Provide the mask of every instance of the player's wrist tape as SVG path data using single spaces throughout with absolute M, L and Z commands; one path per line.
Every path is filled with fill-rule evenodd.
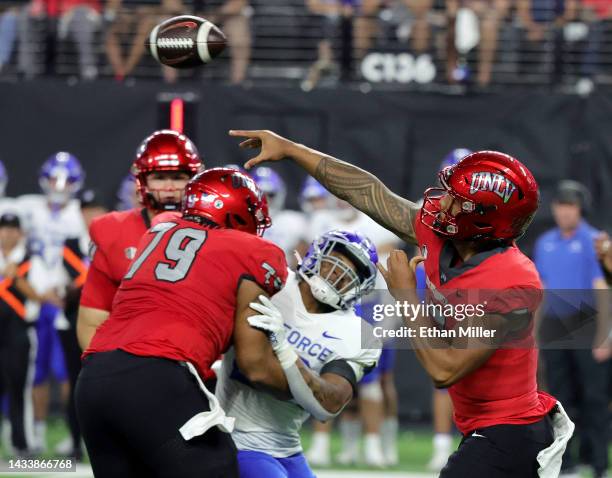
M 316 419 L 320 421 L 326 421 L 331 419 L 340 414 L 344 407 L 342 407 L 337 413 L 332 413 L 326 410 L 315 397 L 307 383 L 305 381 L 297 365 L 294 363 L 291 367 L 284 369 L 290 391 L 294 399 L 298 404 L 312 415 Z
M 284 346 L 278 348 L 275 352 L 276 355 L 283 369 L 284 370 L 296 365 L 295 364 L 298 358 L 297 354 L 295 352 L 289 344 L 285 342 Z

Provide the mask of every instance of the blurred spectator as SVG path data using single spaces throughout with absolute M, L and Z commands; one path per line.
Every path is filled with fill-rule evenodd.
M 127 2 L 120 0 L 109 0 L 104 13 L 105 20 L 110 23 L 106 36 L 105 44 L 107 56 L 113 70 L 113 74 L 118 81 L 122 81 L 128 76 L 132 75 L 135 68 L 141 60 L 146 50 L 145 43 L 152 29 L 159 23 L 173 16 L 185 13 L 185 8 L 181 0 L 161 0 L 160 5 L 144 5 L 133 7 Z M 171 83 L 177 80 L 179 71 L 162 65 L 162 71 L 165 81 Z M 122 44 L 130 45 L 126 53 L 122 51 Z
M 389 36 L 389 30 L 393 30 L 392 36 L 401 41 L 410 41 L 410 50 L 416 54 L 425 53 L 430 47 L 430 30 L 428 14 L 432 8 L 433 0 L 364 0 L 360 2 L 353 0 L 307 0 L 307 5 L 311 12 L 321 16 L 322 26 L 322 39 L 318 45 L 318 60 L 311 68 L 303 87 L 307 90 L 312 88 L 323 74 L 337 69 L 333 56 L 334 39 L 339 39 L 340 59 L 340 71 L 342 79 L 350 79 L 352 72 L 352 59 L 361 60 L 370 49 L 377 38 Z
M 503 21 L 508 14 L 510 6 L 510 0 L 448 0 L 446 4 L 448 21 L 448 37 L 447 77 L 450 82 L 461 81 L 464 75 L 457 73 L 458 64 L 465 60 L 458 57 L 467 54 L 471 48 L 477 44 L 479 49 L 478 66 L 476 81 L 479 86 L 485 87 L 491 83 L 493 68 L 493 63 L 496 55 L 499 30 Z M 473 37 L 473 41 L 466 39 L 467 36 Z M 478 32 L 471 31 L 478 27 Z M 462 43 L 467 45 L 462 48 Z
M 427 52 L 431 45 L 430 39 L 431 35 L 430 23 L 428 18 L 433 6 L 433 0 L 379 0 L 380 18 L 387 25 L 393 27 L 394 31 L 394 36 L 401 41 L 405 41 L 410 40 L 410 47 L 412 52 L 416 54 Z
M 563 72 L 563 28 L 576 17 L 578 4 L 577 0 L 518 0 L 517 7 L 517 12 L 522 26 L 525 30 L 525 35 L 527 42 L 525 50 L 527 54 L 523 61 L 528 68 L 545 74 L 549 72 L 541 69 L 552 63 L 553 69 L 549 81 L 553 84 L 559 83 Z
M 19 8 L 15 7 L 12 7 L 0 12 L 0 74 L 8 63 L 11 57 L 17 38 L 17 33 L 19 13 Z
M 310 12 L 318 16 L 320 20 L 320 40 L 317 45 L 318 53 L 317 60 L 310 68 L 306 79 L 302 85 L 302 89 L 309 90 L 316 86 L 323 75 L 328 74 L 338 69 L 334 59 L 333 48 L 335 39 L 339 37 L 343 43 L 348 41 L 350 45 L 343 45 L 344 50 L 352 50 L 352 38 L 340 35 L 340 29 L 342 24 L 352 24 L 353 19 L 355 12 L 356 5 L 354 0 L 306 0 L 307 6 Z M 346 65 L 344 65 L 344 75 L 347 76 Z
M 588 28 L 587 42 L 582 57 L 580 73 L 581 78 L 577 84 L 577 92 L 582 93 L 589 93 L 594 87 L 594 76 L 599 72 L 601 61 L 601 52 L 604 42 L 604 37 L 606 21 L 612 19 L 612 0 L 582 0 L 582 17 L 587 22 Z
M 55 35 L 51 33 L 55 31 L 55 19 L 47 18 L 46 11 L 44 5 L 39 2 L 31 1 L 19 10 L 18 23 L 18 39 L 19 43 L 18 50 L 17 66 L 18 70 L 26 79 L 30 79 L 43 71 L 45 63 L 51 63 L 44 60 L 41 53 L 54 58 L 55 52 Z
M 602 350 L 599 332 L 603 332 L 602 326 L 608 319 L 605 308 L 599 299 L 595 305 L 599 307 L 597 320 L 584 312 L 595 306 L 594 289 L 607 289 L 592 243 L 598 232 L 582 219 L 582 211 L 588 208 L 590 200 L 588 192 L 584 186 L 574 181 L 561 181 L 551 208 L 557 226 L 540 237 L 536 243 L 534 258 L 544 286 L 547 290 L 539 335 L 545 367 L 546 380 L 550 391 L 564 406 L 568 414 L 577 425 L 575 437 L 580 437 L 581 449 L 590 450 L 589 463 L 593 469 L 595 477 L 605 476 L 608 465 L 608 396 L 609 368 L 607 363 L 601 363 L 609 357 L 608 351 Z M 575 438 L 570 441 L 563 457 L 562 472 L 574 472 L 577 464 L 573 449 L 576 444 Z M 551 344 L 561 344 L 563 350 L 555 350 Z
M 96 57 L 94 49 L 96 32 L 99 28 L 101 23 L 100 14 L 101 8 L 99 0 L 32 0 L 21 16 L 19 31 L 19 70 L 30 78 L 38 73 L 37 62 L 37 52 L 41 47 L 46 48 L 46 53 L 48 57 L 47 63 L 51 64 L 55 63 L 55 45 L 57 40 L 64 41 L 70 38 L 75 46 L 78 55 L 79 73 L 81 78 L 89 80 L 97 77 L 98 73 Z
M 225 0 L 219 7 L 213 10 L 205 10 L 202 15 L 221 28 L 227 37 L 228 41 L 230 57 L 230 82 L 233 84 L 241 84 L 246 78 L 251 55 L 252 38 L 251 27 L 252 8 L 247 0 Z
M 63 41 L 69 38 L 72 40 L 76 48 L 78 55 L 79 70 L 81 78 L 89 80 L 97 78 L 98 72 L 96 54 L 94 50 L 95 40 L 95 33 L 99 30 L 101 23 L 101 7 L 98 0 L 63 0 L 61 10 L 59 11 L 58 38 Z

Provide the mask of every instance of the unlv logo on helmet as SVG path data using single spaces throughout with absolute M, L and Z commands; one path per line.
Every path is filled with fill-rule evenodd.
M 423 224 L 441 235 L 464 240 L 501 240 L 506 241 L 518 238 L 524 233 L 538 208 L 539 200 L 538 186 L 531 172 L 516 159 L 504 153 L 493 151 L 478 151 L 467 156 L 458 163 L 439 172 L 439 180 L 442 187 L 429 188 L 425 192 L 420 219 Z
M 480 171 L 472 174 L 469 193 L 473 195 L 480 191 L 495 192 L 501 199 L 502 197 L 504 203 L 507 203 L 517 188 L 511 181 L 502 175 L 493 173 L 486 171 Z

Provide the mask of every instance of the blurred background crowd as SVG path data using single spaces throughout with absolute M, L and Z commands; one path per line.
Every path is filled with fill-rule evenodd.
M 389 88 L 441 89 L 456 87 L 492 88 L 513 85 L 554 87 L 589 94 L 596 85 L 612 85 L 611 51 L 612 1 L 603 0 L 162 0 L 1 0 L 0 5 L 0 77 L 9 80 L 19 78 L 31 79 L 40 75 L 59 75 L 72 79 L 91 80 L 101 76 L 131 82 L 139 78 L 163 77 L 166 82 L 176 82 L 180 76 L 224 79 L 234 84 L 299 84 L 304 89 L 354 82 Z M 229 55 L 200 72 L 181 72 L 159 67 L 145 53 L 145 41 L 152 27 L 163 19 L 182 13 L 191 13 L 206 17 L 222 28 L 229 40 Z

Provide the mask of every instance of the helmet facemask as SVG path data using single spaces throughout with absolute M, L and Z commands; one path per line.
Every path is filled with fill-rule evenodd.
M 438 176 L 441 187 L 432 187 L 427 189 L 424 194 L 424 201 L 421 210 L 421 220 L 425 225 L 439 234 L 451 238 L 465 240 L 476 240 L 486 238 L 494 228 L 483 221 L 479 226 L 478 234 L 465 234 L 462 222 L 467 219 L 473 224 L 478 224 L 478 221 L 473 221 L 474 216 L 483 216 L 488 212 L 496 209 L 495 206 L 487 207 L 457 193 L 449 186 L 448 181 L 452 172 L 452 167 L 447 167 L 439 172 Z M 452 205 L 445 211 L 441 209 L 439 199 L 445 195 L 449 196 L 461 206 L 460 211 L 453 215 L 450 210 Z
M 137 179 L 137 187 L 143 200 L 144 205 L 158 211 L 180 211 L 184 195 L 184 190 L 187 183 L 193 175 L 190 171 L 174 170 L 160 171 L 153 171 L 140 174 Z M 150 188 L 149 183 L 151 176 L 156 174 L 162 174 L 166 177 L 156 179 L 164 182 L 166 185 L 160 188 Z M 176 200 L 165 199 L 161 196 L 166 192 L 172 193 Z M 184 181 L 184 185 L 177 187 L 173 186 L 169 188 L 168 182 L 177 182 Z M 178 176 L 185 174 L 184 179 Z
M 58 165 L 51 170 L 48 175 L 46 174 L 42 175 L 39 181 L 40 186 L 50 204 L 58 206 L 63 206 L 71 199 L 76 196 L 82 185 L 82 179 L 73 177 L 68 168 L 62 165 Z
M 315 299 L 335 309 L 347 309 L 359 298 L 370 291 L 374 286 L 376 275 L 375 265 L 371 263 L 365 252 L 353 243 L 337 238 L 328 238 L 324 236 L 314 242 L 303 261 L 300 261 L 298 271 L 300 275 L 309 285 Z M 337 254 L 341 254 L 352 262 L 352 267 Z

